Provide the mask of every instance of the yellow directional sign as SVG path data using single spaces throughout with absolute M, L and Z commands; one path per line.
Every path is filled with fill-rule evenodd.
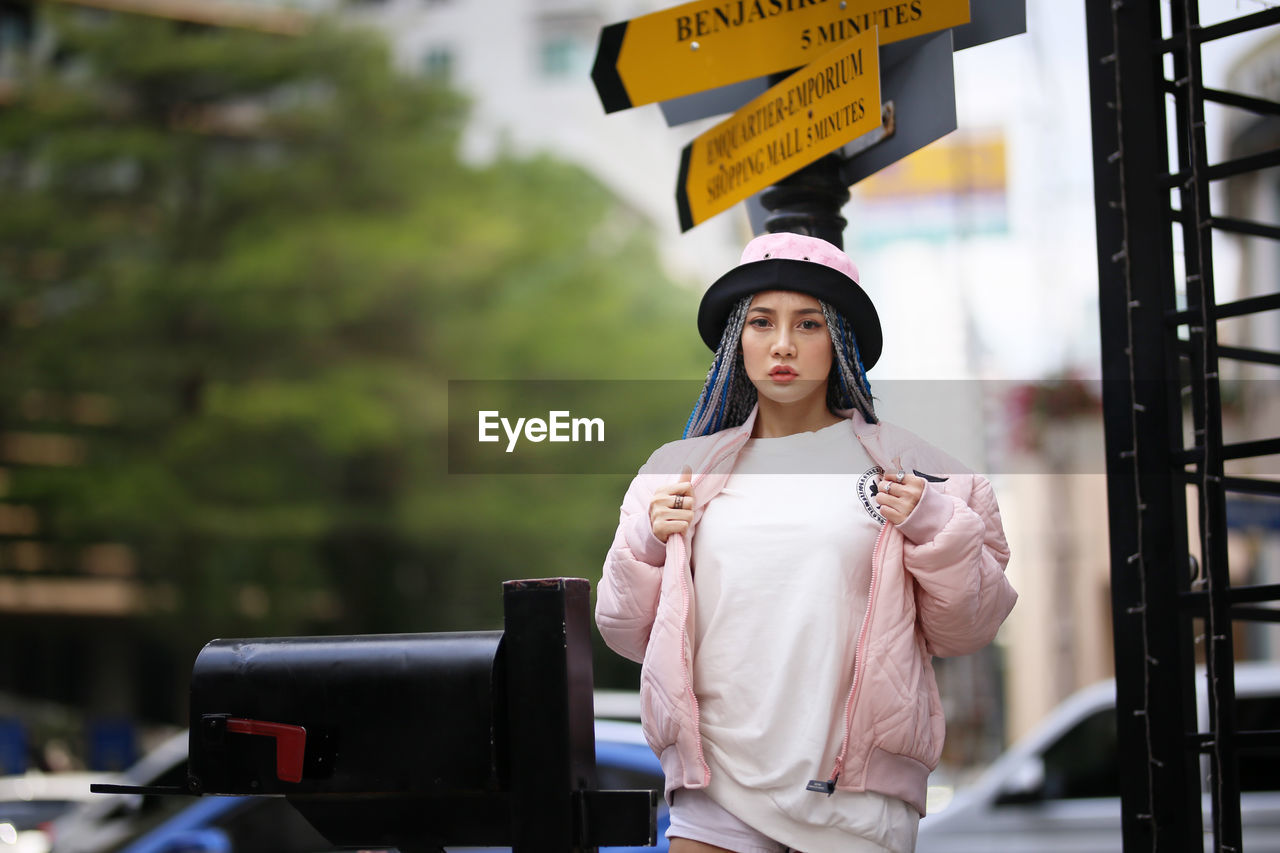
M 879 56 L 876 30 L 872 28 L 815 58 L 812 62 L 739 109 L 729 118 L 695 138 L 683 151 L 677 190 L 677 202 L 682 230 L 687 230 L 858 137 L 881 126 Z
M 881 45 L 964 24 L 971 20 L 968 0 L 731 0 L 698 0 L 604 27 L 592 75 L 606 113 L 673 98 L 806 65 L 838 43 L 878 28 Z

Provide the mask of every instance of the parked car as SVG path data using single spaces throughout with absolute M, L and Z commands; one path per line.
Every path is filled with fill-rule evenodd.
M 181 797 L 95 794 L 83 805 L 53 823 L 52 832 L 54 838 L 53 851 L 95 851 L 99 853 L 118 849 L 129 840 L 171 818 L 191 801 Z M 184 731 L 172 736 L 125 771 L 115 781 L 119 784 L 138 786 L 172 786 L 185 783 L 188 734 Z
M 1108 681 L 1084 689 L 1061 704 L 1038 727 L 1003 754 L 974 784 L 957 792 L 947 807 L 921 821 L 916 853 L 1001 853 L 1007 851 L 1122 853 L 1121 814 L 1114 681 Z M 1280 853 L 1280 763 L 1275 750 L 1240 754 L 1241 806 L 1244 831 L 1244 849 L 1253 853 Z M 1280 730 L 1280 666 L 1237 664 L 1236 689 L 1239 724 L 1242 730 Z M 1203 676 L 1196 679 L 1202 730 L 1208 717 Z M 1208 793 L 1203 804 L 1206 825 L 1205 850 L 1213 848 Z M 1207 791 L 1207 760 L 1203 765 L 1202 790 Z
M 53 821 L 91 798 L 89 787 L 91 783 L 112 781 L 116 778 L 113 774 L 76 772 L 56 773 L 30 772 L 26 774 L 0 777 L 0 853 L 47 853 L 51 846 L 50 828 Z
M 156 796 L 155 795 L 103 795 L 56 824 L 53 853 L 321 853 L 333 848 L 282 798 Z M 596 743 L 599 783 L 602 789 L 663 789 L 663 779 L 660 766 L 635 723 L 600 720 L 596 724 Z M 184 732 L 167 742 L 125 773 L 123 784 L 139 786 L 180 785 L 186 780 L 187 736 Z M 669 822 L 665 804 L 660 801 L 657 847 L 601 848 L 610 853 L 665 851 L 669 848 L 664 834 Z

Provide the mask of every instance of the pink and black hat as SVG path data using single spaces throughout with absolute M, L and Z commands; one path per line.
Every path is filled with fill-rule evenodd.
M 864 368 L 868 369 L 880 358 L 883 342 L 880 320 L 872 301 L 859 284 L 857 268 L 844 252 L 824 239 L 782 231 L 757 237 L 745 246 L 739 265 L 722 276 L 708 288 L 701 301 L 697 320 L 700 336 L 711 350 L 716 350 L 732 307 L 744 296 L 767 290 L 784 290 L 802 292 L 823 300 L 839 311 L 852 326 Z

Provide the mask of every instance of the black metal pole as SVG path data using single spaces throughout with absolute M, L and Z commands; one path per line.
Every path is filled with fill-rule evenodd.
M 770 214 L 765 221 L 765 230 L 771 233 L 787 231 L 819 237 L 843 249 L 843 234 L 847 221 L 840 211 L 850 198 L 850 192 L 840 176 L 841 159 L 838 154 L 829 154 L 761 192 L 760 201 Z
M 1199 0 L 1173 0 L 1170 4 L 1170 29 L 1180 48 L 1171 51 L 1175 82 L 1175 110 L 1180 168 L 1191 175 L 1179 188 L 1182 228 L 1188 310 L 1199 316 L 1188 325 L 1190 392 L 1195 445 L 1204 448 L 1194 466 L 1199 512 L 1198 525 L 1204 589 L 1204 628 L 1208 721 L 1213 737 L 1208 752 L 1214 850 L 1237 851 L 1243 846 L 1238 759 L 1233 636 L 1227 541 L 1225 476 L 1218 357 L 1218 335 L 1212 238 L 1209 164 L 1205 130 L 1204 85 L 1198 32 L 1200 23 Z
M 762 191 L 759 196 L 760 204 L 769 212 L 763 223 L 766 233 L 791 232 L 821 238 L 843 249 L 843 234 L 847 221 L 840 211 L 851 198 L 849 188 L 841 176 L 842 157 L 837 153 L 830 153 Z M 772 86 L 787 78 L 790 72 L 769 75 L 768 85 Z
M 1200 849 L 1203 832 L 1196 759 L 1186 748 L 1187 734 L 1195 730 L 1194 660 L 1189 620 L 1180 610 L 1180 598 L 1190 583 L 1185 498 L 1171 455 L 1180 444 L 1181 414 L 1177 353 L 1164 319 L 1175 308 L 1168 196 L 1163 76 L 1157 44 L 1160 39 L 1160 4 L 1119 0 L 1086 0 L 1089 73 L 1091 90 L 1106 459 L 1123 840 L 1125 851 L 1166 851 Z
M 505 617 L 503 645 L 507 671 L 512 805 L 512 853 L 537 853 L 554 850 L 569 853 L 590 853 L 596 849 L 578 845 L 584 834 L 581 791 L 596 789 L 589 596 L 590 584 L 584 579 L 561 579 L 507 581 L 503 588 Z

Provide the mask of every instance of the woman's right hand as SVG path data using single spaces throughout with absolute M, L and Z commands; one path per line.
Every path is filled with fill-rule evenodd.
M 651 527 L 656 538 L 665 543 L 671 534 L 686 532 L 693 517 L 692 469 L 687 464 L 682 470 L 680 478 L 677 482 L 656 489 L 650 504 L 650 517 Z

